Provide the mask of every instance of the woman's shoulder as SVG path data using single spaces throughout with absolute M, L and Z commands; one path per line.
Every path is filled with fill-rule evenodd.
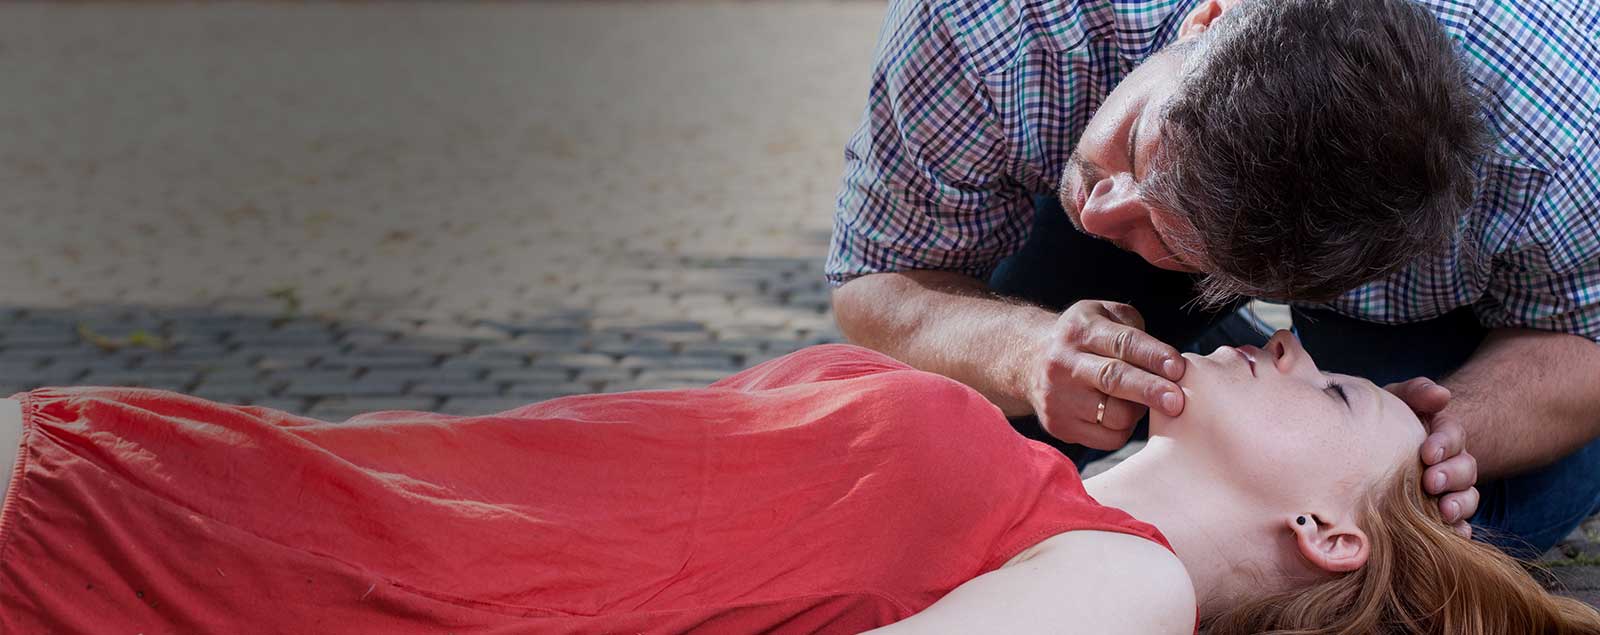
M 1136 607 L 1151 626 L 1172 624 L 1189 625 L 1175 631 L 1165 628 L 1148 632 L 1189 632 L 1197 615 L 1197 601 L 1190 574 L 1173 551 L 1145 537 L 1112 531 L 1080 530 L 1062 533 L 1045 540 L 1008 561 L 1004 567 L 1034 567 L 1061 587 L 1081 606 Z
M 1157 544 L 1135 536 L 1115 532 L 1075 531 L 1057 535 L 1001 568 L 970 579 L 925 610 L 873 634 L 997 632 L 1014 633 L 1131 633 L 1158 635 L 1193 635 L 1198 617 L 1193 589 L 1185 570 L 1174 555 Z

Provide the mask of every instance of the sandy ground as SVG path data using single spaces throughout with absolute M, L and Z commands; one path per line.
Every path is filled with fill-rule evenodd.
M 544 4 L 435 4 L 6 5 L 0 12 L 0 212 L 8 238 L 0 256 L 0 303 L 27 306 L 76 306 L 105 302 L 222 306 L 277 302 L 288 289 L 308 312 L 354 317 L 404 309 L 508 317 L 533 307 L 627 305 L 644 280 L 676 275 L 657 266 L 685 259 L 795 259 L 797 270 L 821 263 L 845 141 L 860 117 L 870 54 L 884 7 L 881 3 L 583 3 Z

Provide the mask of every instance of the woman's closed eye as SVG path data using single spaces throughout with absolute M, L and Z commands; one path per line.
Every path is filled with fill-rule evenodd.
M 1350 401 L 1344 387 L 1339 383 L 1335 381 L 1329 380 L 1327 384 L 1324 386 L 1323 390 L 1339 400 L 1344 404 L 1347 409 L 1351 409 Z

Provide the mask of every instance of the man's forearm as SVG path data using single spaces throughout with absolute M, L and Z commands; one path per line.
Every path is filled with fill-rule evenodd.
M 1600 435 L 1600 344 L 1572 335 L 1520 329 L 1496 329 L 1463 367 L 1442 382 L 1453 394 L 1449 409 L 1467 431 L 1467 449 L 1478 460 L 1480 479 L 1493 480 L 1547 465 L 1578 449 Z
M 833 292 L 834 313 L 843 333 L 853 342 L 885 353 L 919 369 L 946 375 L 971 386 L 1011 415 L 1028 414 L 1032 409 L 1025 396 L 1025 369 L 1057 315 L 1047 310 L 998 298 L 982 282 L 968 276 L 948 272 L 916 271 L 900 273 L 873 274 L 852 280 Z

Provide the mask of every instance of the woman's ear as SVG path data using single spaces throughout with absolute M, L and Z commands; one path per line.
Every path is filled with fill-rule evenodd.
M 1356 570 L 1364 565 L 1369 555 L 1369 542 L 1363 531 L 1352 523 L 1345 522 L 1325 523 L 1315 514 L 1305 514 L 1290 518 L 1287 522 L 1289 529 L 1293 532 L 1298 549 L 1307 562 L 1319 569 L 1332 573 L 1344 573 Z
M 1178 33 L 1179 37 L 1185 37 L 1200 34 L 1210 27 L 1215 19 L 1234 7 L 1241 0 L 1205 0 L 1188 14 L 1180 25 Z

